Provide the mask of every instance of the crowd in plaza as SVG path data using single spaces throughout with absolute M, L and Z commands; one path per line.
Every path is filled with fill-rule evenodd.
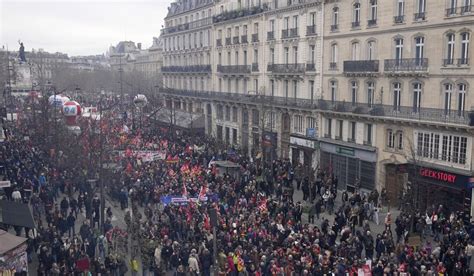
M 330 171 L 312 170 L 286 160 L 273 160 L 271 164 L 263 164 L 261 159 L 244 157 L 236 151 L 229 152 L 226 147 L 208 137 L 187 134 L 145 124 L 143 129 L 131 131 L 123 127 L 125 122 L 111 115 L 103 125 L 104 141 L 111 149 L 103 158 L 108 162 L 115 162 L 118 168 L 105 181 L 108 197 L 124 209 L 126 227 L 117 227 L 112 209 L 107 205 L 103 228 L 99 228 L 100 216 L 100 199 L 93 184 L 87 181 L 88 154 L 83 154 L 75 166 L 62 166 L 61 158 L 67 154 L 58 149 L 54 154 L 43 150 L 31 139 L 25 141 L 22 126 L 9 125 L 6 141 L 0 144 L 0 162 L 13 186 L 4 190 L 6 199 L 30 203 L 38 229 L 13 228 L 17 235 L 28 236 L 28 257 L 37 259 L 37 275 L 117 275 L 147 273 L 154 275 L 212 275 L 259 275 L 356 275 L 369 272 L 373 275 L 471 275 L 474 270 L 474 225 L 464 220 L 464 214 L 438 206 L 422 211 L 402 210 L 399 216 L 393 218 L 389 212 L 380 217 L 383 199 L 376 191 L 368 194 L 360 191 L 338 191 L 338 180 Z M 237 174 L 222 173 L 213 162 L 217 160 L 231 160 L 241 166 Z M 166 157 L 145 161 L 136 155 L 137 150 L 164 152 Z M 187 200 L 185 204 L 163 204 L 163 197 L 171 195 L 197 200 Z M 212 209 L 217 213 L 216 230 L 217 252 L 213 249 Z M 86 153 L 93 150 L 93 145 L 79 138 L 79 144 Z M 421 235 L 421 243 L 414 245 L 407 242 L 412 235 Z M 302 190 L 303 200 L 297 201 L 294 195 L 297 190 Z M 377 224 L 383 225 L 383 232 L 372 228 Z M 217 258 L 217 265 L 213 266 L 214 254 Z

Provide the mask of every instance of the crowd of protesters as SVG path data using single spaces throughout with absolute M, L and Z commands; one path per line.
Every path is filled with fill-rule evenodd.
M 463 220 L 464 214 L 448 210 L 442 206 L 435 206 L 423 212 L 402 211 L 395 219 L 388 213 L 380 218 L 382 197 L 375 191 L 368 194 L 359 190 L 338 192 L 338 179 L 328 171 L 311 169 L 287 160 L 275 160 L 264 166 L 261 159 L 243 157 L 234 151 L 231 152 L 211 138 L 186 134 L 145 124 L 143 129 L 132 131 L 125 127 L 123 120 L 110 116 L 100 127 L 106 137 L 102 139 L 111 148 L 103 158 L 108 162 L 116 162 L 117 168 L 106 181 L 108 194 L 125 212 L 126 230 L 114 226 L 112 208 L 107 208 L 103 228 L 99 228 L 100 216 L 100 200 L 93 185 L 88 181 L 87 166 L 89 153 L 95 145 L 85 134 L 78 144 L 85 150 L 76 166 L 59 166 L 67 156 L 59 149 L 54 153 L 41 150 L 30 140 L 25 139 L 21 128 L 12 126 L 8 129 L 6 141 L 1 144 L 0 161 L 8 178 L 14 184 L 5 190 L 6 199 L 31 203 L 38 229 L 24 229 L 28 240 L 28 256 L 37 256 L 37 275 L 123 275 L 127 272 L 160 275 L 211 275 L 213 269 L 217 275 L 355 275 L 369 272 L 375 275 L 471 275 L 474 270 L 474 226 Z M 214 164 L 214 160 L 232 160 L 241 166 L 236 175 L 222 172 Z M 164 153 L 164 157 L 145 160 L 137 155 L 137 150 Z M 163 197 L 172 195 L 188 199 L 185 204 L 163 204 Z M 217 247 L 214 253 L 211 209 L 217 212 L 216 232 Z M 422 237 L 418 244 L 409 244 L 409 238 L 416 232 Z M 303 201 L 295 201 L 294 190 L 302 190 Z M 382 233 L 372 230 L 373 223 L 384 225 Z M 13 229 L 19 235 L 24 234 L 19 226 Z M 214 255 L 218 258 L 214 267 L 213 262 Z

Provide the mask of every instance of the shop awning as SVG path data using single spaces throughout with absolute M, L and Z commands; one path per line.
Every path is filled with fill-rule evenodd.
M 205 122 L 204 115 L 200 113 L 192 113 L 179 110 L 174 110 L 173 122 L 177 126 L 187 129 L 197 129 L 205 127 Z M 158 121 L 166 124 L 170 124 L 172 113 L 170 109 L 164 109 L 157 112 L 153 117 Z
M 25 242 L 27 239 L 23 237 L 19 237 L 15 235 L 9 233 L 3 230 L 0 230 L 0 256 L 16 248 Z
M 31 229 L 36 228 L 31 211 L 28 205 L 29 204 L 25 204 L 11 201 L 4 200 L 0 200 L 0 223 L 16 226 L 26 227 Z

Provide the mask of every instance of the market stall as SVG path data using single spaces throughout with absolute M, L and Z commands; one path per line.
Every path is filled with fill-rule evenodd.
M 16 236 L 0 229 L 0 276 L 9 275 L 15 275 L 15 273 L 22 273 L 26 276 L 28 271 L 27 247 L 26 238 Z

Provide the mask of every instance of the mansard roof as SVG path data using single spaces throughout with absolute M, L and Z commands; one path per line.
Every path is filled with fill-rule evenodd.
M 175 2 L 171 3 L 171 4 L 168 8 L 168 13 L 166 17 L 168 17 L 183 13 L 204 6 L 213 2 L 213 0 L 176 0 Z

